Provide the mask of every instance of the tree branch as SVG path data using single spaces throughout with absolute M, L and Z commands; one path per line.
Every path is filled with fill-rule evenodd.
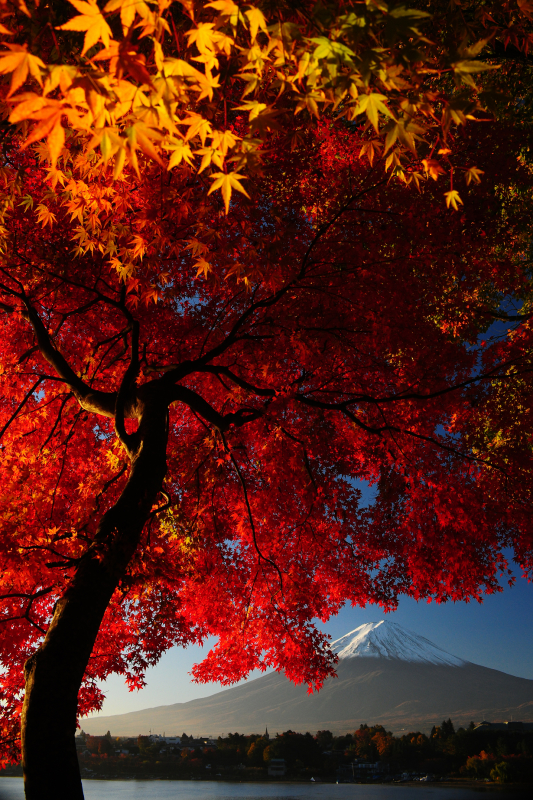
M 52 586 L 33 593 L 8 593 L 0 595 L 0 599 L 19 598 L 31 599 L 33 600 L 50 593 L 54 590 L 55 586 Z
M 171 400 L 182 402 L 201 417 L 221 431 L 226 432 L 232 425 L 239 427 L 262 416 L 263 412 L 258 409 L 248 409 L 244 408 L 236 412 L 222 415 L 215 409 L 203 398 L 193 390 L 178 384 L 170 389 Z
M 242 488 L 253 538 L 254 547 L 258 555 L 260 560 L 271 565 L 276 570 L 280 586 L 280 590 L 283 594 L 283 576 L 278 566 L 274 561 L 263 554 L 257 543 L 256 532 L 251 507 L 249 501 L 247 489 L 245 481 L 239 466 L 233 454 L 224 442 L 226 449 L 229 453 L 232 462 Z
M 274 305 L 292 289 L 305 275 L 310 257 L 313 250 L 321 239 L 351 205 L 357 200 L 385 183 L 387 179 L 383 179 L 375 184 L 350 197 L 329 220 L 320 227 L 307 248 L 304 254 L 297 274 L 286 284 L 273 294 L 261 300 L 252 302 L 236 321 L 227 336 L 221 342 L 195 361 L 185 361 L 176 366 L 159 370 L 166 372 L 165 378 L 168 383 L 175 383 L 195 371 L 201 371 L 211 361 L 225 352 L 238 340 L 237 335 L 249 318 L 254 315 L 257 310 L 269 308 Z
M 224 375 L 241 388 L 259 396 L 270 397 L 274 397 L 276 393 L 274 389 L 263 389 L 252 384 L 236 375 L 228 368 L 224 366 L 212 365 L 205 365 L 198 371 L 205 373 L 209 373 L 217 375 Z
M 125 428 L 125 410 L 131 391 L 134 386 L 140 371 L 139 348 L 139 323 L 133 320 L 132 325 L 131 356 L 130 363 L 124 374 L 119 390 L 116 397 L 115 412 L 115 430 L 120 440 L 130 456 L 135 453 L 139 445 L 139 434 L 128 434 Z
M 0 431 L 0 440 L 6 431 L 33 394 L 41 383 L 44 378 L 40 377 L 33 386 L 27 393 L 13 414 Z
M 63 356 L 53 344 L 50 336 L 37 312 L 26 296 L 21 297 L 26 310 L 22 312 L 22 316 L 31 324 L 36 336 L 38 346 L 42 356 L 56 372 L 60 378 L 69 385 L 80 406 L 87 411 L 110 417 L 114 417 L 115 393 L 108 393 L 92 389 L 76 374 Z
M 60 422 L 63 410 L 65 406 L 69 399 L 74 395 L 70 392 L 65 395 L 61 403 L 56 419 L 52 428 L 48 436 L 43 444 L 40 449 L 41 454 L 43 450 L 48 444 L 52 438 L 57 427 Z

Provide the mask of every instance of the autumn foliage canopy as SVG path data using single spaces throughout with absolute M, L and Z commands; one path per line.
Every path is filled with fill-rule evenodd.
M 2 122 L 0 285 L 0 647 L 4 756 L 17 756 L 26 662 L 57 646 L 69 607 L 100 609 L 81 670 L 77 712 L 85 715 L 102 705 L 97 681 L 116 671 L 135 689 L 164 650 L 217 636 L 219 642 L 194 674 L 200 680 L 236 681 L 254 668 L 270 666 L 318 688 L 335 663 L 312 620 L 326 620 L 347 602 L 394 608 L 400 595 L 441 601 L 480 598 L 508 579 L 507 548 L 512 548 L 525 573 L 533 571 L 531 376 L 531 179 L 527 85 L 532 6 L 523 2 L 473 3 L 424 2 L 282 2 L 79 0 L 49 4 L 2 0 Z M 376 497 L 370 505 L 361 495 L 368 483 Z M 106 590 L 91 577 L 106 574 Z

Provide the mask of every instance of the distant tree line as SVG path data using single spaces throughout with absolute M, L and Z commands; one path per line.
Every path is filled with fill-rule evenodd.
M 140 735 L 136 740 L 112 739 L 109 733 L 104 737 L 86 737 L 87 749 L 93 754 L 110 754 L 109 747 L 129 750 L 128 756 L 121 758 L 124 768 L 137 767 L 140 771 L 171 772 L 178 777 L 198 776 L 231 778 L 246 772 L 248 778 L 267 778 L 267 769 L 272 759 L 284 759 L 287 769 L 287 777 L 296 778 L 320 777 L 334 780 L 340 767 L 358 762 L 380 763 L 384 767 L 382 775 L 395 776 L 407 771 L 429 773 L 437 776 L 502 782 L 533 781 L 533 731 L 517 731 L 476 730 L 474 724 L 456 729 L 449 718 L 433 728 L 429 735 L 417 731 L 395 736 L 380 725 L 372 726 L 362 725 L 355 732 L 337 736 L 327 730 L 318 731 L 315 735 L 297 733 L 289 730 L 270 738 L 258 734 L 246 735 L 235 732 L 218 738 L 216 747 L 189 747 L 196 740 L 184 732 L 181 737 L 181 747 L 168 747 Z M 90 764 L 92 768 L 99 761 L 90 756 Z
M 259 734 L 245 735 L 237 732 L 218 737 L 215 745 L 196 746 L 197 740 L 183 732 L 180 746 L 141 735 L 135 738 L 87 735 L 78 736 L 78 751 L 82 773 L 87 777 L 120 777 L 124 776 L 186 778 L 194 777 L 231 779 L 240 778 L 263 780 L 268 778 L 268 766 L 273 759 L 284 759 L 286 767 L 286 778 L 304 780 L 313 777 L 334 781 L 340 771 L 352 765 L 379 764 L 379 780 L 399 779 L 404 774 L 429 774 L 437 778 L 488 780 L 500 783 L 517 782 L 533 782 L 533 731 L 504 731 L 475 729 L 474 723 L 456 730 L 449 718 L 433 728 L 429 735 L 417 731 L 395 736 L 380 725 L 362 725 L 355 732 L 337 736 L 328 730 L 302 734 L 289 730 L 271 737 Z M 364 771 L 358 773 L 358 780 L 372 780 L 372 770 L 363 779 Z

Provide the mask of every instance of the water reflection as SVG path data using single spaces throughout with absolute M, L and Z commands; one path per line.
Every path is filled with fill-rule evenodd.
M 110 781 L 84 780 L 85 800 L 273 800 L 360 800 L 483 800 L 483 798 L 495 800 L 520 800 L 531 797 L 531 786 L 522 792 L 516 787 L 486 787 L 480 786 L 473 789 L 453 788 L 435 785 L 406 786 L 386 785 L 344 785 L 314 783 L 298 784 L 284 784 L 280 783 L 266 784 L 213 782 L 207 781 Z M 24 800 L 24 795 L 22 779 L 14 778 L 0 778 L 0 800 Z

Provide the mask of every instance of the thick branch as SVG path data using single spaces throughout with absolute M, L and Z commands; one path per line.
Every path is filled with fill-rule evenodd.
M 115 405 L 115 393 L 108 393 L 95 390 L 88 386 L 74 371 L 63 356 L 53 344 L 50 336 L 38 314 L 26 297 L 21 297 L 26 309 L 23 315 L 32 326 L 36 336 L 38 346 L 42 356 L 65 382 L 69 385 L 81 407 L 87 411 L 110 417 L 114 417 Z
M 170 395 L 172 401 L 181 401 L 208 422 L 223 432 L 227 431 L 232 425 L 239 427 L 262 416 L 263 411 L 255 409 L 242 409 L 237 412 L 222 415 L 197 393 L 190 389 L 180 385 L 171 388 Z
M 137 321 L 133 321 L 132 326 L 131 357 L 129 366 L 124 374 L 116 399 L 115 412 L 115 430 L 120 440 L 130 454 L 136 451 L 139 444 L 139 438 L 138 434 L 127 434 L 125 427 L 125 411 L 129 396 L 139 374 L 140 369 L 139 352 L 139 325 Z

